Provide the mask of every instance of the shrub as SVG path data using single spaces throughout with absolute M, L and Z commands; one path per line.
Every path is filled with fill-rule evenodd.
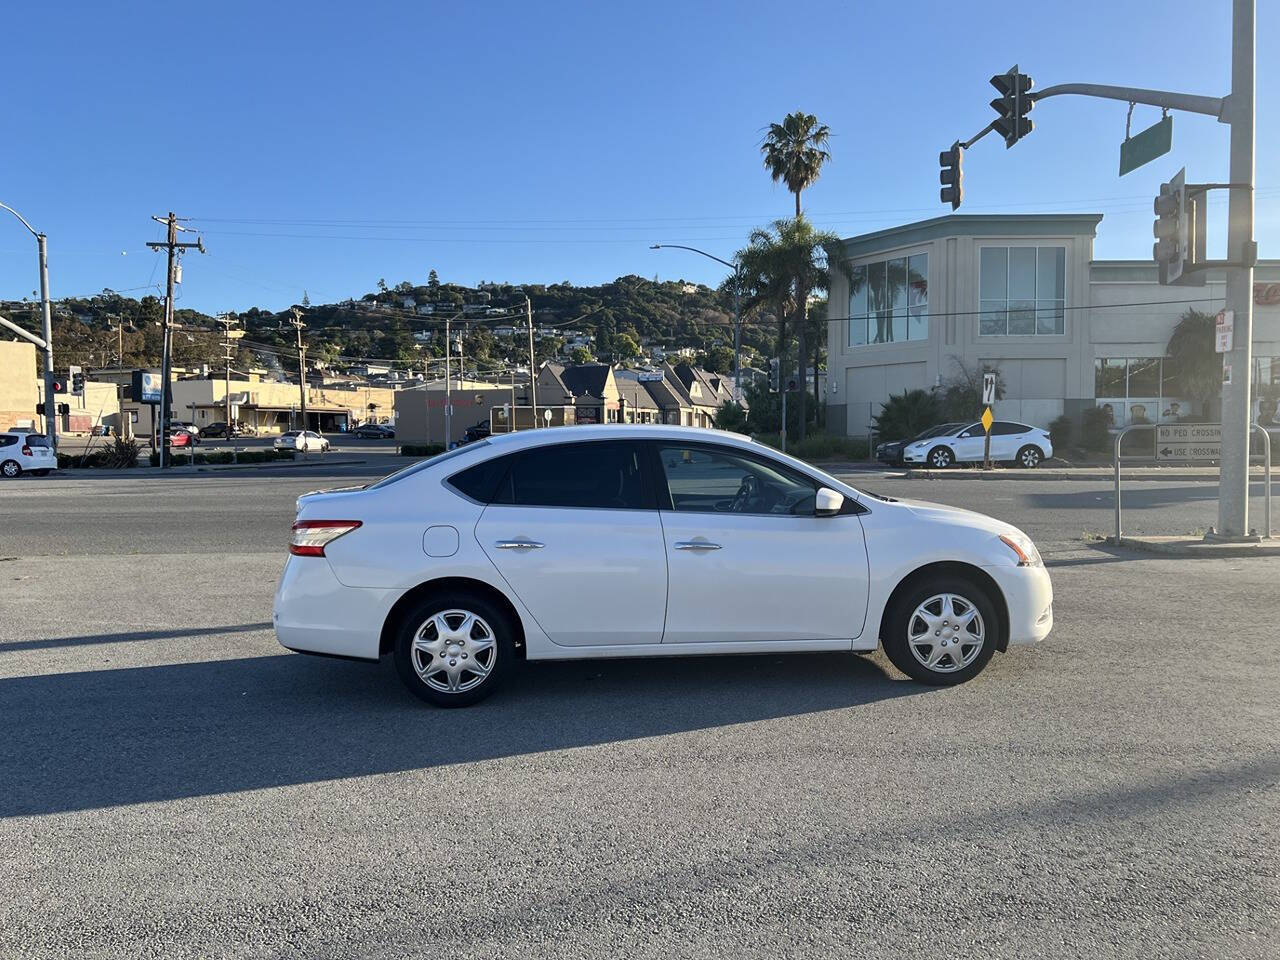
M 437 455 L 446 451 L 443 444 L 402 444 L 400 448 L 400 455 L 405 456 L 425 458 Z
M 1082 422 L 1080 442 L 1086 450 L 1095 451 L 1104 451 L 1110 446 L 1109 420 L 1106 412 L 1100 407 L 1092 407 L 1085 410 L 1082 416 Z
M 747 425 L 747 414 L 743 407 L 735 401 L 729 400 L 720 405 L 714 416 L 714 426 L 719 429 L 742 433 L 746 431 Z
M 800 459 L 808 461 L 840 459 L 838 460 L 864 460 L 869 458 L 869 448 L 866 438 L 847 437 L 824 434 L 815 434 L 797 442 L 789 442 L 787 453 Z M 777 450 L 780 446 L 780 437 L 776 434 L 759 434 L 752 438 Z
M 908 439 L 928 428 L 943 422 L 941 407 L 938 397 L 930 391 L 916 389 L 905 391 L 901 394 L 890 396 L 874 419 L 879 440 L 886 441 Z
M 1049 426 L 1050 440 L 1055 451 L 1064 450 L 1071 444 L 1074 434 L 1074 420 L 1069 416 L 1063 415 L 1054 419 Z

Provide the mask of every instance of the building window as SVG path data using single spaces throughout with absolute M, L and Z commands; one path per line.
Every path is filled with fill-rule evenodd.
M 1192 412 L 1190 403 L 1182 399 L 1172 372 L 1164 370 L 1162 358 L 1100 358 L 1095 360 L 1095 396 L 1099 406 L 1105 410 L 1115 426 L 1138 423 L 1174 422 Z
M 929 335 L 928 298 L 928 253 L 922 253 L 853 266 L 852 271 L 849 304 L 849 346 L 858 346 L 867 344 L 927 340 Z
M 980 336 L 1061 335 L 1065 333 L 1065 246 L 985 246 L 980 251 Z

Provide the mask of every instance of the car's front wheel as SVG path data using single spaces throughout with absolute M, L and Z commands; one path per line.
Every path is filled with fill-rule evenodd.
M 1038 447 L 1030 444 L 1021 448 L 1017 454 L 1016 461 L 1021 468 L 1032 469 L 1038 467 L 1043 459 L 1043 451 Z
M 921 582 L 898 598 L 887 620 L 886 634 L 882 638 L 886 653 L 895 666 L 916 680 L 933 685 L 955 685 L 971 679 L 985 667 L 995 650 L 998 625 L 994 604 L 984 589 L 971 581 L 958 577 L 945 577 Z
M 400 622 L 394 657 L 401 679 L 414 694 L 427 702 L 446 707 L 466 706 L 484 699 L 499 686 L 514 661 L 514 627 L 503 610 L 482 596 L 464 594 L 428 600 L 413 609 Z
M 954 462 L 954 455 L 950 448 L 943 446 L 939 446 L 931 450 L 927 458 L 929 465 L 939 469 L 943 469 L 951 466 Z
M 0 466 L 0 474 L 7 478 L 12 479 L 20 477 L 23 471 L 21 466 L 16 460 L 6 460 Z

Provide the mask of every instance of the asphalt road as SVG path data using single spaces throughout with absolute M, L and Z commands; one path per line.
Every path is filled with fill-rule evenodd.
M 998 656 L 978 680 L 950 691 L 923 688 L 898 675 L 884 658 L 822 655 L 528 665 L 504 691 L 469 711 L 432 711 L 401 690 L 390 664 L 360 665 L 284 654 L 269 633 L 271 597 L 297 493 L 359 478 L 361 467 L 134 478 L 23 480 L 0 487 L 0 957 L 430 957 L 451 956 L 1256 957 L 1274 955 L 1280 939 L 1280 751 L 1275 740 L 1280 653 L 1268 625 L 1278 614 L 1276 561 L 1143 559 L 1082 543 L 1082 532 L 1106 530 L 1111 502 L 1105 485 L 1075 482 L 861 479 L 868 490 L 983 508 L 1032 532 L 1053 567 L 1057 628 L 1043 645 Z M 1132 525 L 1151 532 L 1195 529 L 1213 521 L 1211 485 L 1135 483 Z

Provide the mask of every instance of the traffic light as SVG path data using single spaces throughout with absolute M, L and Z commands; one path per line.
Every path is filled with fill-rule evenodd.
M 1169 182 L 1161 184 L 1159 193 L 1154 200 L 1153 209 L 1157 218 L 1153 226 L 1153 257 L 1159 268 L 1159 281 L 1163 284 L 1176 284 L 1182 279 L 1187 270 L 1197 259 L 1196 253 L 1203 245 L 1203 236 L 1197 236 L 1196 220 L 1199 209 L 1186 184 L 1184 167 Z
M 67 381 L 63 378 L 59 377 L 55 377 L 52 383 L 53 391 L 56 394 L 65 394 L 67 391 Z
M 769 390 L 773 393 L 778 393 L 780 386 L 780 362 L 778 358 L 771 358 L 769 362 Z
M 65 415 L 69 414 L 70 410 L 69 404 L 64 402 L 65 403 L 58 403 L 56 406 L 57 413 L 60 415 Z
M 36 405 L 36 414 L 42 416 L 45 414 L 45 404 L 42 402 L 38 402 Z
M 962 170 L 963 148 L 957 141 L 949 150 L 940 152 L 939 159 L 941 168 L 940 175 L 940 181 L 942 185 L 940 192 L 940 198 L 943 203 L 950 203 L 953 210 L 958 209 L 963 199 L 963 174 Z
M 1008 149 L 1034 129 L 1034 125 L 1027 115 L 1034 106 L 1034 100 L 1029 96 L 1033 86 L 1032 78 L 1019 72 L 1016 64 L 1007 73 L 994 76 L 989 81 L 1001 95 L 990 102 L 999 116 L 992 126 L 1005 140 Z
M 85 391 L 85 374 L 78 368 L 72 368 L 70 377 L 72 394 L 83 396 Z

